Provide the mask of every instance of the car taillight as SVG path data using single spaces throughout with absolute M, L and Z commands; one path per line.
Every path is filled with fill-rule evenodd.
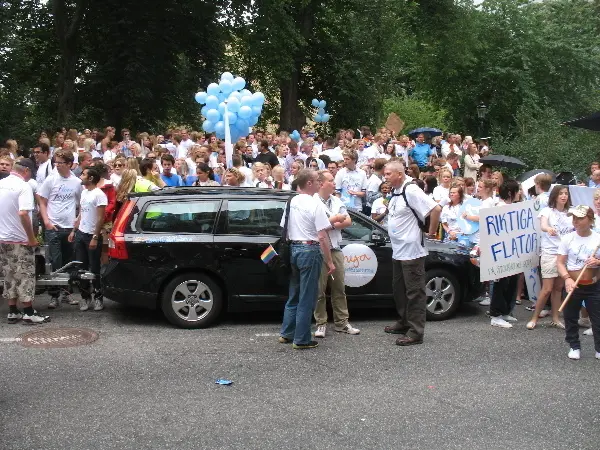
M 133 201 L 127 201 L 122 207 L 114 223 L 112 231 L 109 237 L 108 245 L 109 249 L 108 253 L 109 257 L 116 259 L 128 259 L 128 253 L 127 251 L 124 233 L 132 210 L 135 204 Z

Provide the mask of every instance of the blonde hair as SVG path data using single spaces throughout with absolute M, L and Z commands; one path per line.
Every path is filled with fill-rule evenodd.
M 238 185 L 240 185 L 245 181 L 245 177 L 244 175 L 241 171 L 236 168 L 230 168 L 225 171 L 224 175 L 228 173 L 230 173 L 234 175 L 238 182 Z M 255 165 L 258 164 L 262 164 L 260 163 L 256 163 Z
M 186 161 L 185 158 L 177 158 L 176 161 L 182 162 L 180 167 L 177 171 L 178 175 L 180 175 L 184 180 L 185 182 L 185 177 L 189 176 L 188 175 L 188 166 Z
M 135 170 L 131 169 L 123 169 L 121 180 L 117 188 L 116 195 L 116 200 L 122 202 L 126 200 L 129 193 L 133 191 L 136 183 L 138 174 Z
M 127 158 L 125 166 L 129 169 L 135 170 L 137 174 L 141 176 L 141 172 L 139 167 L 139 163 L 136 157 L 130 157 L 128 158 Z
M 90 152 L 90 150 L 93 146 L 95 150 L 95 143 L 94 139 L 88 138 L 84 140 L 84 148 L 86 152 Z
M 438 175 L 438 180 L 441 184 L 441 180 L 444 173 L 448 173 L 452 179 L 453 175 L 453 174 L 451 170 L 446 167 L 445 167 L 441 169 L 440 168 Z
M 18 145 L 17 141 L 13 139 L 10 139 L 6 141 L 6 146 L 10 153 L 15 157 L 17 156 L 18 146 Z
M 267 168 L 266 164 L 259 162 L 257 162 L 253 164 L 252 169 L 253 175 L 257 175 L 255 174 L 259 171 L 257 170 L 263 169 L 267 170 Z

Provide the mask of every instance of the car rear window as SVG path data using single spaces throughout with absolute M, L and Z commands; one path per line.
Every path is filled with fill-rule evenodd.
M 267 235 L 280 236 L 282 232 L 280 224 L 286 203 L 285 201 L 273 200 L 228 200 L 227 229 L 227 234 L 248 235 Z
M 194 233 L 209 234 L 213 232 L 215 221 L 219 207 L 219 201 L 189 201 L 185 202 L 169 200 L 168 202 L 154 202 L 148 205 L 143 213 L 140 227 L 142 231 L 149 232 L 186 233 Z

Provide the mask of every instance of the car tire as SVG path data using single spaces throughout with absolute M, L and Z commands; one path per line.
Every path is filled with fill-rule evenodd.
M 445 320 L 453 316 L 460 305 L 461 293 L 461 287 L 456 277 L 448 270 L 436 268 L 426 271 L 426 284 L 425 284 L 427 303 L 426 319 L 429 321 L 438 321 Z
M 161 297 L 161 309 L 167 320 L 177 327 L 191 329 L 208 327 L 218 319 L 223 308 L 223 297 L 221 288 L 210 276 L 198 273 L 185 273 L 175 277 L 166 285 Z

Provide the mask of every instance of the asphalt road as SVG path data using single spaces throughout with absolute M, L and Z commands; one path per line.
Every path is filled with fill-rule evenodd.
M 383 326 L 391 323 L 393 312 L 354 312 L 352 323 L 363 331 L 358 337 L 331 333 L 316 350 L 296 351 L 276 341 L 281 314 L 229 316 L 212 329 L 190 331 L 173 328 L 158 314 L 124 308 L 107 300 L 104 312 L 80 312 L 72 305 L 50 312 L 53 322 L 34 329 L 63 326 L 82 327 L 98 331 L 100 338 L 91 345 L 61 349 L 31 349 L 9 340 L 32 330 L 32 326 L 6 324 L 7 305 L 0 306 L 3 321 L 0 325 L 0 449 L 324 449 L 331 448 L 390 449 L 598 449 L 600 445 L 600 417 L 595 403 L 600 396 L 599 361 L 594 359 L 592 338 L 584 336 L 582 360 L 569 361 L 562 331 L 541 326 L 533 332 L 524 329 L 528 313 L 521 307 L 515 312 L 520 321 L 513 330 L 492 328 L 479 305 L 465 305 L 454 320 L 427 324 L 425 344 L 406 348 L 394 346 L 395 337 L 383 333 Z M 231 387 L 214 384 L 219 377 L 235 381 Z M 47 297 L 41 297 L 36 306 L 46 312 Z

